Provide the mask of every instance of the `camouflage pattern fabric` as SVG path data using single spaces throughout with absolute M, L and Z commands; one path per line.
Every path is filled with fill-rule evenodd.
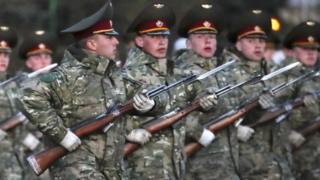
M 128 157 L 128 161 L 131 179 L 182 179 L 184 174 L 185 167 L 185 155 L 183 151 L 185 132 L 185 126 L 183 122 L 179 122 L 169 129 L 163 130 L 161 132 L 154 134 L 149 142 Z M 140 91 L 143 88 L 157 87 L 157 86 L 170 83 L 172 81 L 172 66 L 167 59 L 156 59 L 145 53 L 137 47 L 134 47 L 129 50 L 128 58 L 124 67 L 124 75 L 132 87 L 138 87 L 132 90 L 128 93 Z M 128 126 L 129 131 L 138 127 L 145 122 L 154 118 L 157 113 L 169 112 L 171 110 L 180 103 L 180 99 L 184 99 L 186 95 L 181 88 L 175 88 L 168 93 L 162 93 L 155 99 L 156 104 L 159 108 L 151 110 L 154 115 L 150 114 L 144 117 L 133 116 Z M 166 103 L 170 100 L 170 103 Z
M 23 174 L 23 170 L 15 152 L 14 147 L 14 133 L 10 131 L 11 132 L 7 132 L 7 136 L 1 141 L 0 142 L 0 179 L 17 180 L 21 180 L 24 178 Z M 1 109 L 0 114 L 0 121 L 3 121 L 10 117 L 14 115 L 14 114 L 17 110 L 15 107 L 15 105 L 10 97 L 10 94 L 12 94 L 12 89 L 16 86 L 14 82 L 10 83 L 6 86 L 1 88 L 0 91 L 0 105 Z M 7 78 L 7 74 L 5 73 L 1 73 L 0 76 L 0 81 L 4 82 Z
M 60 66 L 49 73 L 41 77 L 32 83 L 26 84 L 23 91 L 25 95 L 20 99 L 25 113 L 33 124 L 35 124 L 40 131 L 48 137 L 51 141 L 45 141 L 49 147 L 53 142 L 59 143 L 67 132 L 67 128 L 71 127 L 89 118 L 93 118 L 109 110 L 119 103 L 123 103 L 126 99 L 125 86 L 122 80 L 121 73 L 113 61 L 103 57 L 92 54 L 81 48 L 76 45 L 71 45 L 66 51 L 64 57 Z M 82 139 L 82 145 L 75 151 L 60 159 L 50 168 L 50 172 L 53 179 L 126 179 L 123 160 L 124 130 L 126 117 L 123 116 L 113 123 L 113 125 L 106 133 L 98 132 Z
M 307 141 L 299 148 L 293 152 L 293 159 L 295 174 L 298 179 L 305 179 L 312 180 L 319 179 L 320 175 L 320 145 L 319 147 L 320 133 L 319 132 L 307 137 Z M 320 114 L 320 102 L 318 98 L 318 104 L 311 107 L 301 107 L 292 111 L 289 116 L 287 121 L 290 123 L 292 129 L 294 130 L 310 123 L 317 118 Z M 293 99 L 308 94 L 320 91 L 320 76 L 314 76 L 306 80 L 292 87 L 288 93 L 288 95 Z M 296 78 L 315 69 L 317 67 L 319 67 L 320 63 L 319 62 L 313 67 L 309 67 L 303 66 L 292 71 L 288 74 L 287 78 L 288 80 Z M 292 58 L 288 58 L 281 64 L 282 66 L 296 61 L 298 60 Z
M 207 148 L 203 148 L 189 159 L 187 163 L 187 179 L 204 179 L 208 180 L 210 179 L 223 180 L 221 179 L 236 180 L 239 178 L 235 171 L 235 166 L 231 152 L 232 146 L 236 146 L 237 142 L 234 131 L 234 127 L 231 126 L 223 130 L 216 134 L 216 138 Z M 214 57 L 210 58 L 203 58 L 198 55 L 192 50 L 183 50 L 179 52 L 175 58 L 175 67 L 174 72 L 176 75 L 185 76 L 192 74 L 202 74 L 216 67 L 217 67 L 218 60 Z M 189 97 L 193 98 L 199 95 L 204 95 L 200 92 L 215 92 L 219 89 L 227 85 L 228 76 L 227 69 L 191 85 L 187 87 L 187 91 L 191 90 L 190 94 L 195 94 Z M 193 124 L 199 123 L 203 125 L 210 119 L 212 119 L 222 113 L 226 112 L 232 107 L 228 99 L 229 95 L 219 98 L 219 103 L 218 108 L 205 112 L 197 111 L 192 113 L 186 117 L 187 125 L 194 126 Z M 202 130 L 198 129 L 194 132 L 192 128 L 187 128 L 187 133 L 188 137 L 198 137 L 192 141 L 198 140 L 200 138 Z M 189 99 L 190 102 L 193 99 Z
M 277 153 L 280 151 L 285 151 L 283 147 L 281 147 L 281 136 L 286 133 L 282 132 L 288 129 L 286 125 L 282 124 L 285 127 L 281 127 L 272 123 L 268 123 L 268 124 L 255 127 L 255 132 L 249 141 L 244 143 L 239 141 L 239 158 L 235 158 L 241 179 L 251 180 L 262 179 L 291 179 L 292 177 L 291 171 L 289 167 L 287 157 L 284 157 L 283 153 Z M 233 48 L 229 50 L 224 50 L 222 57 L 225 60 L 232 58 L 238 60 L 238 63 L 229 72 L 233 77 L 235 83 L 244 81 L 259 75 L 263 75 L 267 73 L 267 70 L 264 61 L 258 62 L 247 59 L 239 52 Z M 247 85 L 234 92 L 235 96 L 233 97 L 237 97 L 239 103 L 244 103 L 256 98 L 262 93 L 264 89 L 268 89 L 269 84 L 260 83 L 258 84 Z M 247 125 L 251 124 L 261 115 L 262 111 L 261 107 L 257 107 L 248 113 L 244 118 L 243 125 Z M 280 150 L 274 149 L 274 145 L 279 145 Z

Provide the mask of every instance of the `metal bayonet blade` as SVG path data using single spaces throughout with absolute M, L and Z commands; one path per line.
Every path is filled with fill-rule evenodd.
M 43 73 L 44 73 L 48 72 L 59 64 L 55 63 L 50 65 L 49 65 L 43 68 L 31 73 L 27 75 L 29 79 L 30 78 L 31 78 Z
M 207 77 L 212 75 L 224 69 L 232 64 L 236 62 L 236 60 L 231 60 L 233 61 L 230 61 L 217 67 L 218 68 L 215 68 L 203 74 L 202 74 L 195 79 L 200 80 L 207 78 Z
M 261 78 L 262 81 L 265 81 L 271 79 L 273 77 L 283 73 L 284 72 L 285 72 L 294 68 L 294 67 L 298 67 L 297 66 L 302 64 L 300 62 L 296 62 L 291 64 L 290 64 L 273 72 L 266 75 Z

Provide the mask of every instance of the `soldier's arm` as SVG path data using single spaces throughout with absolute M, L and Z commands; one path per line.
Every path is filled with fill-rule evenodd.
M 65 127 L 61 118 L 53 107 L 58 105 L 59 100 L 58 97 L 52 88 L 52 87 L 56 82 L 46 82 L 42 80 L 34 80 L 38 82 L 31 86 L 27 86 L 22 89 L 23 94 L 19 101 L 21 109 L 28 118 L 42 133 L 46 135 L 54 141 L 58 143 L 62 141 L 66 135 L 68 131 L 66 127 Z

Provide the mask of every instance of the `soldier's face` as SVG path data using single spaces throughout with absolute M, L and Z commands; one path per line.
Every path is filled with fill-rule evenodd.
M 28 57 L 26 61 L 26 65 L 30 70 L 35 71 L 36 71 L 45 67 L 51 64 L 52 62 L 52 58 L 50 54 L 44 53 L 38 53 L 40 54 L 35 54 Z
M 294 57 L 295 57 L 306 66 L 314 66 L 316 64 L 318 57 L 318 52 L 316 48 L 308 48 L 298 47 L 294 47 L 293 50 Z
M 188 39 L 187 42 L 187 48 L 191 49 L 196 53 L 201 56 L 205 58 L 209 58 L 213 57 L 214 53 L 215 53 L 217 44 L 216 35 L 214 34 L 190 34 Z
M 139 47 L 145 52 L 151 55 L 157 59 L 165 58 L 167 53 L 168 43 L 168 36 L 166 35 L 140 35 L 135 38 L 135 42 L 138 47 Z
M 238 51 L 242 52 L 243 55 L 247 58 L 254 61 L 258 61 L 262 60 L 264 53 L 266 45 L 266 41 L 264 39 L 258 38 L 241 38 L 243 39 L 239 39 L 236 43 L 236 47 Z
M 4 52 L 0 52 L 0 72 L 4 72 L 8 69 L 10 57 L 9 59 L 9 53 Z
M 115 59 L 116 58 L 117 50 L 117 46 L 119 43 L 118 39 L 114 36 L 105 35 L 99 34 L 98 34 L 94 36 L 94 42 L 95 42 L 94 46 L 94 50 L 97 55 L 103 56 L 111 59 Z

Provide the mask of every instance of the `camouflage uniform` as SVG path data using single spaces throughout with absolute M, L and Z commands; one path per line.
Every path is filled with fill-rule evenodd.
M 57 143 L 61 141 L 67 132 L 67 128 L 71 127 L 79 123 L 83 120 L 97 116 L 109 110 L 117 104 L 126 100 L 125 86 L 122 80 L 121 73 L 112 60 L 92 54 L 81 48 L 76 45 L 72 45 L 66 51 L 61 65 L 52 72 L 25 86 L 24 95 L 21 101 L 27 116 L 40 130 L 52 140 Z M 82 145 L 73 152 L 55 162 L 49 171 L 54 179 L 125 179 L 123 159 L 123 154 L 124 136 L 118 136 L 124 133 L 124 121 L 125 117 L 123 116 L 116 121 L 113 125 L 106 133 L 100 132 L 95 133 L 82 139 Z M 53 144 L 47 141 L 47 145 Z
M 183 149 L 185 133 L 185 128 L 184 123 L 176 123 L 172 128 L 160 131 L 160 132 L 153 135 L 150 141 L 141 148 L 128 157 L 128 162 L 130 170 L 130 179 L 181 179 L 183 176 L 185 168 L 185 154 L 183 153 Z M 125 69 L 124 73 L 128 81 L 132 83 L 132 87 L 154 87 L 165 84 L 170 83 L 172 75 L 172 65 L 170 66 L 170 62 L 164 59 L 158 60 L 147 54 L 137 47 L 136 46 L 130 49 L 126 63 L 124 67 Z M 178 93 L 180 88 L 176 88 L 174 93 L 170 93 L 170 97 L 169 97 L 167 93 L 163 93 L 155 98 L 157 106 L 165 108 L 164 112 L 168 112 L 173 109 L 173 105 L 177 103 L 175 95 L 178 95 L 182 98 L 186 96 L 185 93 Z M 144 122 L 154 118 L 154 116 L 150 114 L 149 116 L 143 117 L 133 116 L 133 120 L 128 123 L 128 129 L 134 129 L 139 127 Z M 163 100 L 167 100 L 170 98 L 170 104 Z
M 298 179 L 306 179 L 311 180 L 320 178 L 320 148 L 319 144 L 320 136 L 319 132 L 307 137 L 307 141 L 303 145 L 293 152 L 293 159 L 295 174 Z M 292 129 L 295 130 L 304 126 L 310 123 L 318 117 L 319 117 L 320 108 L 319 99 L 318 104 L 312 107 L 301 107 L 292 111 L 289 115 L 287 120 L 290 124 Z M 297 84 L 291 88 L 287 92 L 286 90 L 286 95 L 292 98 L 300 97 L 309 93 L 313 93 L 319 91 L 320 87 L 319 76 L 315 76 Z M 311 71 L 316 67 L 320 65 L 319 61 L 315 67 L 309 67 L 303 66 L 294 70 L 289 72 L 291 73 L 287 76 L 288 80 L 294 79 L 302 75 Z M 291 58 L 287 58 L 281 65 L 285 65 L 293 62 L 298 60 Z
M 0 179 L 17 180 L 19 180 L 23 179 L 23 170 L 15 152 L 14 147 L 13 139 L 15 134 L 12 132 L 6 132 L 8 133 L 6 138 L 1 141 L 0 142 L 0 160 L 1 158 L 0 167 Z M 2 121 L 14 115 L 14 114 L 17 110 L 14 103 L 11 98 L 9 98 L 12 93 L 12 88 L 6 87 L 0 89 L 0 102 L 1 110 L 0 115 L 1 121 Z M 1 78 L 1 82 L 2 81 L 6 80 L 8 74 L 4 73 L 0 73 Z M 15 84 L 16 83 L 10 83 L 9 86 L 11 86 Z
M 187 165 L 188 165 L 187 176 L 188 179 L 239 179 L 239 178 L 235 171 L 234 163 L 231 151 L 232 146 L 235 146 L 237 141 L 234 131 L 234 127 L 231 126 L 223 130 L 216 134 L 216 140 L 207 147 L 202 149 L 189 159 Z M 204 73 L 216 67 L 218 63 L 217 59 L 214 57 L 205 59 L 201 57 L 191 50 L 183 50 L 178 53 L 175 59 L 176 64 L 174 73 L 182 76 L 189 75 L 193 73 L 198 74 Z M 190 97 L 195 97 L 203 92 L 214 92 L 223 87 L 226 86 L 227 73 L 223 72 L 219 72 L 217 75 L 213 75 L 193 85 L 193 93 Z M 216 108 L 207 112 L 196 111 L 186 117 L 188 125 L 196 123 L 200 121 L 200 124 L 204 125 L 209 120 L 216 116 L 225 112 L 231 104 L 227 104 L 226 99 L 222 98 L 218 100 L 220 108 Z M 195 132 L 189 130 L 192 128 L 187 128 L 187 136 L 199 137 L 195 140 L 199 139 L 202 131 L 198 130 Z
M 249 141 L 245 143 L 239 141 L 239 161 L 235 158 L 238 165 L 240 175 L 242 179 L 254 180 L 257 179 L 290 179 L 292 174 L 288 164 L 287 157 L 284 157 L 286 150 L 282 145 L 283 141 L 281 137 L 288 131 L 288 126 L 284 124 L 279 125 L 272 123 L 255 127 L 255 132 Z M 229 50 L 224 50 L 222 57 L 225 59 L 233 58 L 238 60 L 238 64 L 229 72 L 233 77 L 234 83 L 238 83 L 247 80 L 256 76 L 266 74 L 266 67 L 263 60 L 261 62 L 257 62 L 247 59 L 238 51 L 234 49 Z M 258 97 L 269 84 L 258 83 L 260 84 L 247 85 L 235 91 L 235 97 L 238 97 L 238 101 L 242 103 L 247 102 Z M 262 111 L 261 107 L 257 107 L 245 115 L 243 125 L 251 124 L 260 116 Z

